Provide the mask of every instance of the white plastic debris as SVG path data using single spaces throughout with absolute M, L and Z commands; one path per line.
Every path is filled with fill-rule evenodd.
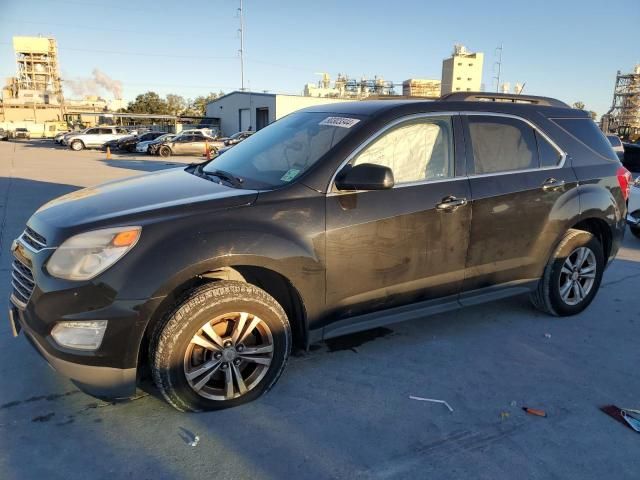
M 512 407 L 516 407 L 517 406 L 517 402 L 514 400 L 510 402 L 510 406 Z
M 199 436 L 195 435 L 193 439 L 189 444 L 192 447 L 196 447 L 198 444 L 200 440 Z
M 443 400 L 426 398 L 414 396 L 409 396 L 409 398 L 415 400 L 419 401 L 423 401 L 443 404 L 448 408 L 450 412 L 454 411 L 452 407 L 445 401 Z
M 544 334 L 545 338 L 549 339 L 553 337 L 552 336 L 550 333 L 546 333 Z

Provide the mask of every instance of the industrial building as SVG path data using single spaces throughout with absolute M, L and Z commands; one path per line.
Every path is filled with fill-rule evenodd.
M 394 86 L 393 82 L 387 81 L 382 77 L 377 75 L 372 79 L 364 77 L 358 80 L 350 77 L 347 75 L 339 74 L 332 87 L 331 84 L 331 77 L 326 73 L 322 73 L 322 78 L 317 84 L 309 83 L 304 86 L 304 96 L 311 97 L 336 98 L 362 99 L 374 96 L 379 97 L 383 96 L 394 95 Z
M 602 127 L 605 132 L 610 132 L 615 133 L 626 139 L 634 141 L 640 137 L 640 65 L 636 65 L 632 73 L 627 73 L 617 72 L 614 89 L 612 105 L 609 111 L 603 116 L 602 123 Z
M 206 117 L 218 119 L 223 134 L 228 136 L 241 131 L 252 130 L 256 131 L 261 129 L 276 120 L 294 111 L 310 106 L 348 101 L 348 99 L 342 99 L 268 93 L 259 93 L 247 91 L 235 91 L 211 101 L 206 107 Z
M 454 92 L 481 91 L 482 87 L 483 63 L 483 53 L 473 53 L 468 51 L 464 45 L 455 45 L 453 53 L 451 57 L 443 60 L 442 67 L 442 77 L 441 94 L 443 95 Z
M 406 97 L 412 97 L 437 98 L 441 97 L 441 81 L 432 79 L 419 79 L 413 78 L 404 81 L 402 85 L 402 95 Z

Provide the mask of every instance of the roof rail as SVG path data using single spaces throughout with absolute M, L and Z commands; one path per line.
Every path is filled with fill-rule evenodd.
M 439 100 L 448 102 L 455 101 L 493 102 L 529 104 L 544 106 L 560 107 L 565 108 L 570 108 L 568 104 L 556 99 L 547 97 L 516 94 L 493 93 L 485 92 L 455 92 L 441 96 Z

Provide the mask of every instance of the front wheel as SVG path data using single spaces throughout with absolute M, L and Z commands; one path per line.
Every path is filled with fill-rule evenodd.
M 156 329 L 150 351 L 150 364 L 155 384 L 169 403 L 180 411 L 195 411 L 214 410 L 232 407 L 254 400 L 271 388 L 279 378 L 289 357 L 292 340 L 291 329 L 285 313 L 280 305 L 264 291 L 247 283 L 231 281 L 220 281 L 194 289 Z
M 532 303 L 541 310 L 554 316 L 567 316 L 576 314 L 582 311 L 591 303 L 599 288 L 604 270 L 605 260 L 602 246 L 597 238 L 589 232 L 574 229 L 570 229 L 563 238 L 545 268 L 543 276 L 540 280 L 537 288 L 531 297 Z
M 78 140 L 74 140 L 70 145 L 70 148 L 75 151 L 79 151 L 83 149 L 84 147 L 84 145 L 82 141 Z
M 172 153 L 170 147 L 166 146 L 162 146 L 159 150 L 159 155 L 162 157 L 170 157 Z

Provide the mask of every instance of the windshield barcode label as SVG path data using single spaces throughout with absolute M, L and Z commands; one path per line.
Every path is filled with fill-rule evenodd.
M 320 122 L 319 125 L 339 127 L 342 128 L 350 128 L 355 125 L 361 120 L 352 118 L 345 117 L 328 117 Z

